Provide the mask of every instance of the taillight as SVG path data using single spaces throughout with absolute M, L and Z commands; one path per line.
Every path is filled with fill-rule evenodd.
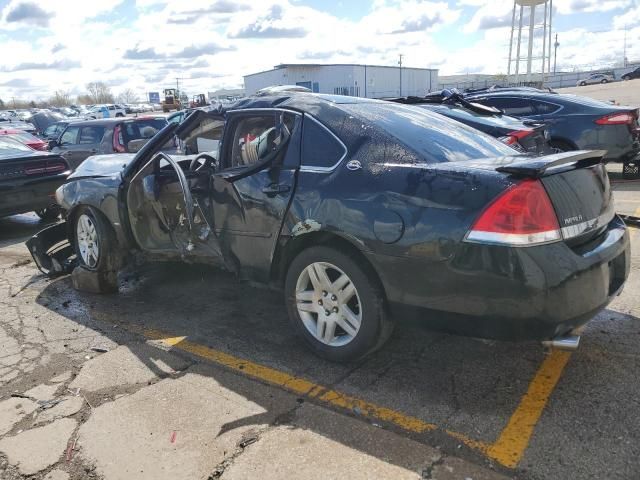
M 58 161 L 54 162 L 44 162 L 30 165 L 24 168 L 24 173 L 29 176 L 62 172 L 68 169 L 67 165 L 63 162 Z
M 509 133 L 505 136 L 499 137 L 499 140 L 508 145 L 517 148 L 520 140 L 532 134 L 535 130 L 521 130 L 519 131 L 514 131 Z
M 120 125 L 117 125 L 114 130 L 113 137 L 113 150 L 118 153 L 126 153 L 126 148 L 124 144 L 122 129 Z
M 469 242 L 519 246 L 528 246 L 561 240 L 561 232 L 555 211 L 548 196 L 541 182 L 537 180 L 523 180 L 502 193 L 489 205 L 475 222 L 464 240 Z
M 599 125 L 614 125 L 631 124 L 634 122 L 635 118 L 633 114 L 629 112 L 624 112 L 620 113 L 615 113 L 609 114 L 595 120 L 595 123 Z

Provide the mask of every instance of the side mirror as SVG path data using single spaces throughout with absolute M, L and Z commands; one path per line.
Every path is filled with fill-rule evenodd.
M 136 153 L 151 139 L 149 138 L 143 138 L 141 139 L 136 139 L 132 140 L 127 143 L 127 149 L 129 153 Z
M 49 150 L 51 150 L 55 147 L 59 146 L 59 144 L 57 140 L 50 140 L 48 143 Z

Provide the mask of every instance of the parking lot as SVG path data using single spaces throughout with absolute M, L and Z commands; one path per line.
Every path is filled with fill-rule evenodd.
M 640 367 L 640 305 L 635 297 L 640 281 L 637 235 L 632 231 L 632 271 L 623 294 L 587 325 L 577 352 L 546 351 L 537 343 L 503 343 L 434 333 L 401 321 L 387 346 L 362 362 L 346 365 L 331 364 L 312 355 L 296 338 L 288 322 L 280 294 L 241 283 L 232 276 L 203 266 L 167 263 L 149 265 L 121 275 L 119 295 L 93 295 L 75 291 L 68 276 L 49 282 L 34 266 L 23 242 L 42 226 L 32 214 L 0 219 L 0 301 L 3 313 L 0 323 L 0 477 L 4 479 L 157 478 L 290 478 L 419 478 L 450 479 L 636 478 L 640 472 L 640 389 L 636 373 Z M 640 183 L 621 181 L 615 165 L 611 167 L 618 211 L 627 214 L 640 213 Z

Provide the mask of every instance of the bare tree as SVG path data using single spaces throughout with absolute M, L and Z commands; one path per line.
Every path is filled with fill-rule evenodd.
M 57 107 L 67 106 L 71 104 L 70 98 L 70 94 L 67 92 L 61 90 L 57 90 L 54 94 L 49 100 L 50 104 Z
M 92 103 L 96 104 L 109 103 L 114 103 L 114 97 L 109 87 L 105 83 L 101 82 L 90 82 L 86 87 L 92 100 Z
M 126 104 L 132 104 L 137 103 L 139 102 L 139 98 L 138 96 L 133 89 L 127 88 L 122 92 L 118 95 L 117 100 L 118 98 L 118 102 Z

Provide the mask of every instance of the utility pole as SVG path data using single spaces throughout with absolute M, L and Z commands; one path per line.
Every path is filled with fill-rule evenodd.
M 402 60 L 404 55 L 403 54 L 399 54 L 399 63 L 398 61 L 399 67 L 399 72 L 400 82 L 399 95 L 401 98 L 402 94 Z
M 625 24 L 624 31 L 624 35 L 623 54 L 623 67 L 627 67 L 627 57 L 626 53 L 627 49 L 627 24 Z
M 556 74 L 557 66 L 557 50 L 560 44 L 559 45 L 558 39 L 558 35 L 556 32 L 555 37 L 555 41 L 553 45 L 554 47 L 554 64 L 553 71 L 554 75 Z

